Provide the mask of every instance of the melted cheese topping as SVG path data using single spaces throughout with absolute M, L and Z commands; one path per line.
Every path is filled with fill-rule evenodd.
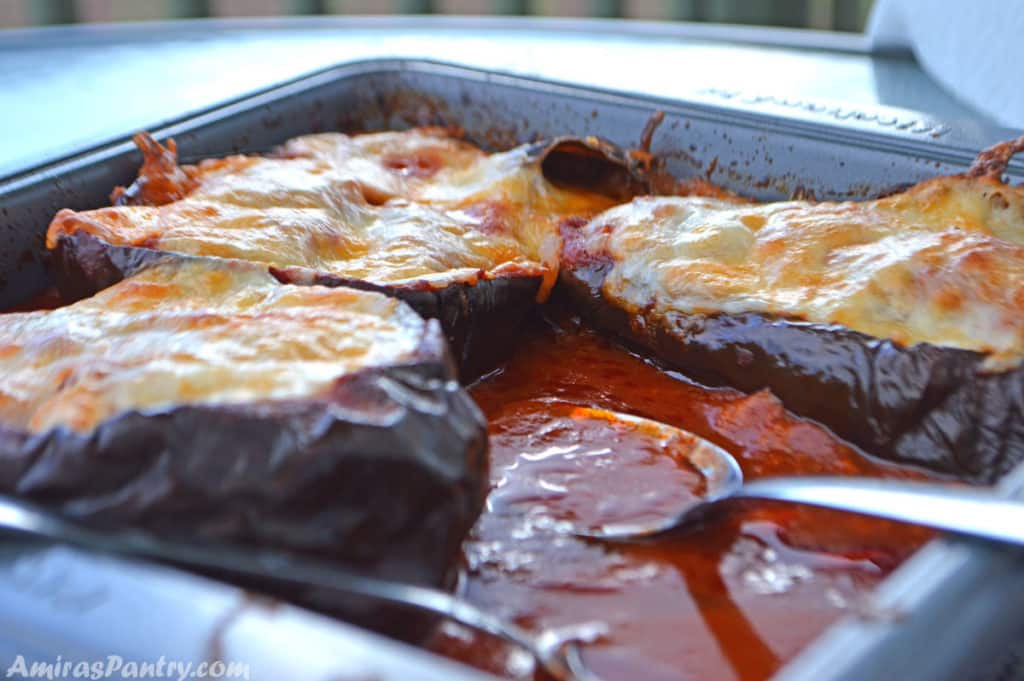
M 870 202 L 812 203 L 795 201 L 751 206 L 709 198 L 644 198 L 604 212 L 575 235 L 575 248 L 588 254 L 608 254 L 614 262 L 604 282 L 603 293 L 635 312 L 653 306 L 658 313 L 767 313 L 791 319 L 842 326 L 907 345 L 923 342 L 987 353 L 991 370 L 1016 365 L 1024 352 L 1024 240 L 1021 197 L 1015 191 L 984 178 L 953 177 L 929 181 L 901 194 Z
M 157 410 L 181 404 L 228 404 L 314 398 L 326 392 L 340 376 L 367 367 L 399 363 L 412 357 L 422 342 L 426 324 L 405 304 L 383 295 L 344 288 L 281 285 L 263 270 L 236 264 L 213 266 L 192 261 L 155 266 L 88 299 L 56 310 L 0 315 L 0 423 L 40 432 L 60 425 L 87 432 L 105 419 L 129 410 Z
M 473 281 L 479 276 L 499 276 L 505 272 L 546 273 L 549 289 L 557 272 L 558 223 L 567 216 L 591 216 L 612 204 L 605 197 L 559 189 L 546 181 L 525 147 L 491 155 L 431 128 L 401 133 L 384 133 L 351 137 L 335 133 L 302 137 L 285 144 L 282 158 L 237 157 L 200 164 L 194 175 L 198 186 L 184 199 L 162 206 L 122 206 L 84 212 L 60 211 L 49 230 L 48 246 L 53 249 L 60 235 L 84 230 L 111 244 L 140 246 L 188 254 L 240 259 L 394 286 L 422 281 L 438 284 Z

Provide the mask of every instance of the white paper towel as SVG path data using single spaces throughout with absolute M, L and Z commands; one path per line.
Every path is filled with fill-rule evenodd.
M 1024 69 L 1024 0 L 878 0 L 869 21 L 868 33 L 872 46 L 878 49 L 909 48 L 914 52 L 923 69 L 957 98 L 990 116 L 1003 125 L 1024 128 L 1024 84 L 1020 75 Z

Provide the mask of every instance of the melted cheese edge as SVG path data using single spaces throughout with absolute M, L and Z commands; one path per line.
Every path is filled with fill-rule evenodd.
M 383 295 L 344 288 L 281 285 L 263 270 L 239 264 L 218 265 L 186 261 L 159 265 L 123 281 L 86 300 L 56 310 L 0 315 L 0 423 L 39 432 L 60 426 L 87 432 L 109 417 L 130 410 L 156 410 L 181 404 L 230 404 L 313 398 L 326 392 L 340 376 L 367 367 L 399 363 L 412 357 L 422 340 L 426 323 L 403 303 Z
M 609 253 L 614 263 L 605 280 L 603 293 L 636 313 L 653 305 L 657 313 L 766 313 L 803 321 L 838 325 L 904 345 L 926 343 L 987 353 L 986 368 L 995 371 L 1019 365 L 1024 349 L 1024 222 L 1019 195 L 1008 201 L 1001 195 L 1017 191 L 982 178 L 952 177 L 926 182 L 898 195 L 870 202 L 814 203 L 795 201 L 749 206 L 710 198 L 643 198 L 608 211 L 594 219 L 576 236 L 587 253 Z
M 84 231 L 112 244 L 141 246 L 180 253 L 238 259 L 392 285 L 424 281 L 439 284 L 475 281 L 478 276 L 494 276 L 514 272 L 546 275 L 544 297 L 556 278 L 560 245 L 557 225 L 566 215 L 590 217 L 613 204 L 607 197 L 563 190 L 548 183 L 524 147 L 492 155 L 430 128 L 405 132 L 349 136 L 333 133 L 298 138 L 284 145 L 281 158 L 236 157 L 199 164 L 198 186 L 187 198 L 162 206 L 122 206 L 82 212 L 60 211 L 50 228 L 46 243 L 53 249 L 60 235 Z

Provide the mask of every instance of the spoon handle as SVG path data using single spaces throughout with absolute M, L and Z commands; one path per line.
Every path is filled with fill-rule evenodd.
M 1024 546 L 1024 503 L 998 497 L 991 491 L 929 483 L 842 477 L 808 477 L 804 478 L 767 478 L 747 483 L 731 496 L 793 502 L 854 512 L 901 521 L 915 523 L 960 534 Z
M 537 638 L 514 624 L 481 609 L 454 595 L 435 589 L 369 577 L 320 561 L 272 551 L 164 540 L 144 532 L 95 530 L 67 520 L 55 513 L 17 498 L 0 494 L 0 529 L 78 546 L 88 550 L 155 561 L 282 585 L 315 588 L 376 599 L 440 616 L 457 622 L 471 629 L 495 636 L 526 650 L 555 678 L 561 681 L 585 681 L 596 678 L 581 668 L 573 642 L 541 637 Z

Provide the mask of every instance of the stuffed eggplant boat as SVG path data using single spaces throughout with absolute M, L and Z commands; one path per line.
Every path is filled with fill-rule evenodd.
M 291 140 L 272 157 L 238 156 L 179 167 L 172 142 L 166 149 L 144 134 L 136 137 L 145 159 L 139 178 L 130 188 L 115 190 L 113 207 L 84 212 L 60 211 L 48 231 L 47 246 L 55 252 L 58 282 L 64 294 L 78 299 L 118 280 L 148 254 L 160 252 L 251 261 L 266 265 L 281 282 L 354 286 L 400 297 L 426 317 L 439 319 L 465 377 L 478 374 L 491 366 L 497 351 L 537 300 L 545 299 L 557 276 L 558 223 L 565 218 L 586 218 L 643 189 L 643 161 L 596 139 L 562 139 L 489 155 L 440 128 L 353 136 L 325 133 Z
M 457 384 L 437 321 L 425 321 L 400 300 L 356 289 L 282 285 L 263 269 L 244 263 L 175 258 L 152 266 L 88 299 L 56 310 L 0 315 L 0 489 L 33 500 L 94 526 L 142 528 L 161 536 L 304 552 L 388 578 L 438 586 L 450 586 L 462 539 L 479 514 L 487 487 L 486 428 L 480 412 Z
M 1008 158 L 1024 144 L 1020 140 L 985 151 L 968 174 L 926 181 L 903 192 L 872 201 L 839 203 L 795 201 L 759 205 L 728 197 L 646 197 L 609 210 L 580 227 L 564 226 L 562 282 L 594 321 L 702 382 L 753 391 L 768 388 L 796 413 L 816 420 L 870 453 L 901 462 L 914 463 L 976 482 L 994 482 L 1024 456 L 1024 188 L 1004 186 L 1000 178 Z

